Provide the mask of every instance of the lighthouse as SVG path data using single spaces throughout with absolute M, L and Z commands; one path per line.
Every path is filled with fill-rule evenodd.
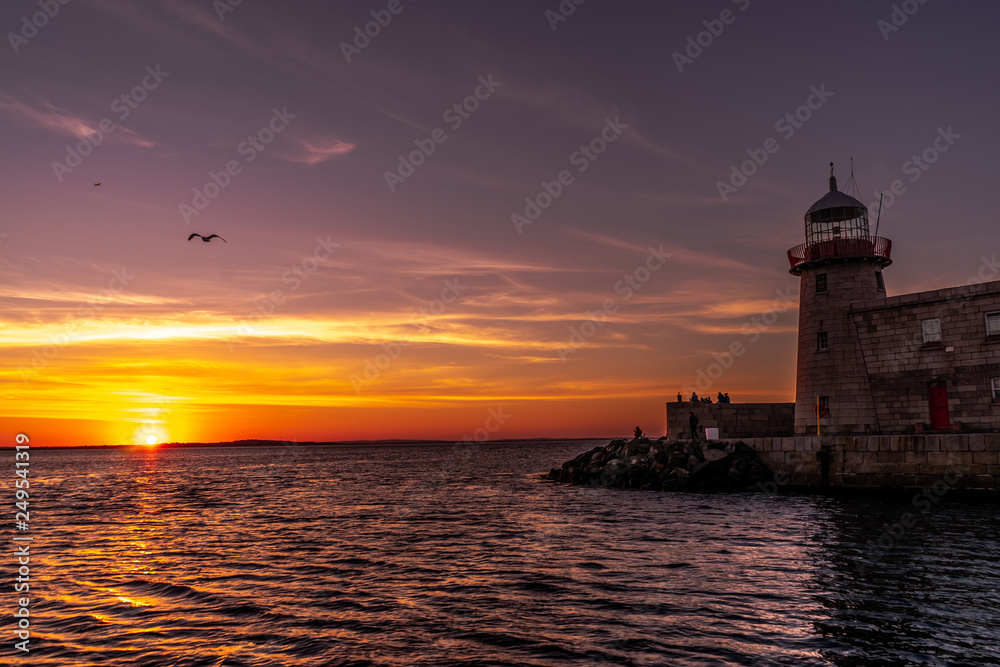
M 859 454 L 843 455 L 843 471 L 854 476 L 844 485 L 928 484 L 927 476 L 944 474 L 943 462 L 932 474 L 923 472 L 936 456 L 922 451 L 910 456 L 911 441 L 881 440 L 898 436 L 932 432 L 940 434 L 969 433 L 948 441 L 941 434 L 940 449 L 980 471 L 968 473 L 991 490 L 998 479 L 994 471 L 982 472 L 980 459 L 990 460 L 976 434 L 1000 434 L 1000 267 L 995 256 L 983 256 L 977 282 L 916 293 L 887 296 L 883 270 L 891 264 L 891 240 L 871 234 L 869 212 L 861 201 L 839 190 L 831 162 L 829 189 L 804 215 L 805 242 L 787 251 L 791 274 L 800 277 L 795 403 L 685 403 L 682 396 L 666 405 L 667 436 L 673 440 L 690 436 L 689 417 L 693 411 L 701 426 L 723 438 L 739 438 L 758 448 L 769 448 L 782 466 L 795 457 L 795 475 L 816 462 L 809 450 L 817 441 L 794 436 L 817 435 L 852 436 L 825 441 L 824 446 L 846 452 L 880 452 L 878 462 Z M 897 462 L 905 448 L 908 471 L 882 469 L 882 451 L 894 451 L 884 463 Z
M 795 413 L 795 434 L 816 434 L 818 421 L 823 433 L 838 434 L 876 433 L 880 430 L 861 341 L 851 316 L 852 304 L 868 303 L 887 298 L 882 270 L 890 265 L 891 240 L 871 235 L 868 209 L 858 200 L 838 190 L 831 162 L 829 191 L 805 213 L 805 243 L 787 250 L 791 273 L 800 277 L 800 293 Z

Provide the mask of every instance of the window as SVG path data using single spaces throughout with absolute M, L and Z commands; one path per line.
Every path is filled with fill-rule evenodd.
M 876 271 L 875 274 L 877 286 L 877 289 L 882 292 L 885 292 L 885 285 L 883 275 L 881 271 Z
M 816 292 L 827 292 L 827 274 L 816 274 Z
M 922 321 L 923 341 L 925 343 L 941 343 L 941 328 L 939 319 L 930 319 Z
M 996 400 L 1000 400 L 1000 378 L 992 378 L 992 397 Z
M 986 325 L 987 335 L 990 336 L 1000 335 L 1000 312 L 986 313 Z
M 828 332 L 819 332 L 817 335 L 817 350 L 828 350 Z

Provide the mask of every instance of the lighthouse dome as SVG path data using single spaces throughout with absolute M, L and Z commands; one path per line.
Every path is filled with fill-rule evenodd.
M 854 197 L 839 191 L 831 162 L 830 184 L 829 191 L 805 213 L 805 228 L 806 242 L 789 250 L 790 272 L 794 275 L 803 275 L 812 268 L 833 263 L 873 264 L 882 269 L 891 263 L 891 243 L 889 239 L 870 235 L 867 207 Z M 848 183 L 849 190 L 853 181 L 853 174 Z
M 832 163 L 831 165 L 830 190 L 809 209 L 805 215 L 806 243 L 811 243 L 840 238 L 860 238 L 869 236 L 868 208 L 855 198 L 838 190 L 836 178 L 832 174 Z
M 818 221 L 825 218 L 841 215 L 849 217 L 856 217 L 867 212 L 867 208 L 863 203 L 851 196 L 837 190 L 831 190 L 809 208 L 806 214 L 806 220 L 809 221 L 814 219 Z

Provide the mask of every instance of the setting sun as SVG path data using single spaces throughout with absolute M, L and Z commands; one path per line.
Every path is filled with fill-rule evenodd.
M 157 437 L 154 435 L 150 435 L 146 437 L 145 442 L 148 445 L 155 445 L 157 442 Z

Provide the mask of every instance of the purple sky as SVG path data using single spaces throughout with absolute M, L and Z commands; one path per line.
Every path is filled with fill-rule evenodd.
M 0 228 L 0 375 L 5 383 L 2 422 L 14 430 L 59 421 L 50 439 L 72 427 L 91 441 L 108 441 L 139 424 L 172 439 L 398 437 L 404 434 L 457 438 L 481 425 L 489 407 L 507 405 L 515 416 L 491 437 L 627 434 L 638 419 L 658 434 L 663 404 L 736 341 L 749 342 L 745 327 L 791 289 L 791 304 L 714 386 L 744 400 L 792 400 L 797 282 L 787 271 L 785 250 L 804 241 L 802 215 L 825 191 L 830 160 L 845 190 L 852 156 L 861 199 L 868 204 L 899 179 L 898 194 L 883 210 L 879 234 L 893 238 L 895 264 L 885 272 L 889 295 L 964 284 L 1000 246 L 993 203 L 1000 132 L 996 2 L 837 2 L 585 2 L 563 21 L 553 22 L 560 2 L 244 2 L 221 15 L 212 0 L 70 0 L 36 32 L 23 26 L 40 9 L 37 1 L 8 0 L 0 9 L 0 26 L 7 35 L 0 60 L 0 169 L 4 207 Z M 768 160 L 723 202 L 718 186 L 750 152 Z M 372 20 L 372 10 L 392 20 L 347 62 L 341 45 Z M 545 187 L 560 194 L 530 225 L 511 222 Z M 386 178 L 418 143 L 435 149 L 406 179 Z M 99 135 L 101 142 L 71 170 L 52 165 Z M 227 186 L 195 213 L 211 171 Z M 229 243 L 186 242 L 191 232 L 221 234 Z M 700 34 L 704 47 L 678 69 L 678 58 Z M 220 414 L 254 427 L 206 428 Z M 377 372 L 363 373 L 383 353 L 397 356 Z M 591 336 L 578 333 L 609 302 Z M 926 153 L 936 160 L 924 169 L 909 161 Z M 247 415 L 277 410 L 259 425 Z M 799 110 L 806 122 L 781 120 Z

